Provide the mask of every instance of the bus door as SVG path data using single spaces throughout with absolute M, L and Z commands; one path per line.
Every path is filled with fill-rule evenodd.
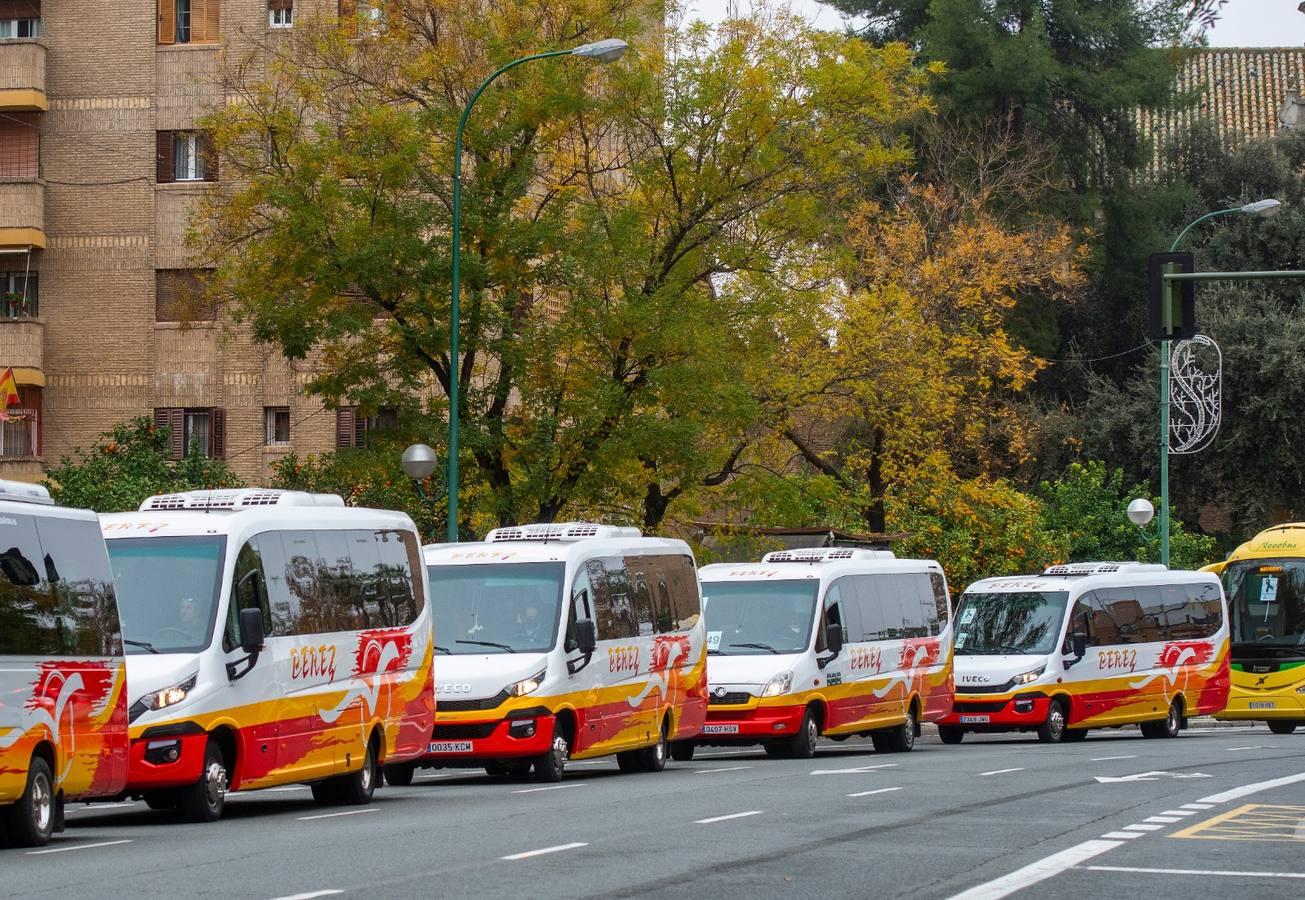
M 638 696 L 641 672 L 647 672 L 646 651 L 641 654 L 634 588 L 623 559 L 614 557 L 588 561 L 588 567 L 598 638 L 598 648 L 594 658 L 595 678 L 601 686 L 603 701 L 595 706 L 599 741 L 625 743 L 643 739 L 640 704 L 629 702 Z
M 853 684 L 864 671 L 860 666 L 865 660 L 864 648 L 853 646 L 853 642 L 859 640 L 861 627 L 859 612 L 850 592 L 843 590 L 848 580 L 844 578 L 832 583 L 825 594 L 824 609 L 825 632 L 835 629 L 842 631 L 844 645 L 840 652 L 830 660 L 827 652 L 819 658 L 828 659 L 823 670 L 823 677 L 829 689 L 826 729 L 851 725 L 865 716 L 866 700 Z M 824 652 L 823 641 L 818 650 Z

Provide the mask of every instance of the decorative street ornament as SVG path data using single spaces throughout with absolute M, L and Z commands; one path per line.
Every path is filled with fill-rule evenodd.
M 1194 454 L 1209 446 L 1218 432 L 1221 420 L 1222 368 L 1222 355 L 1217 343 L 1210 337 L 1198 334 L 1192 338 L 1174 343 L 1171 356 L 1169 453 L 1174 454 Z

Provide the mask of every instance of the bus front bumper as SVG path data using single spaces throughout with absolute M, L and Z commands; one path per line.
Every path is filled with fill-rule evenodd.
M 450 767 L 478 765 L 484 761 L 499 759 L 517 759 L 542 755 L 550 749 L 554 730 L 554 717 L 551 711 L 543 707 L 536 709 L 515 710 L 508 718 L 477 721 L 441 721 L 437 713 L 435 728 L 425 754 L 415 760 L 419 766 Z
M 156 729 L 147 729 L 141 737 L 133 738 L 130 743 L 127 794 L 193 785 L 201 776 L 209 734 L 193 722 L 180 725 Z
M 1230 694 L 1226 708 L 1212 715 L 1216 720 L 1233 721 L 1305 720 L 1305 694 L 1300 694 L 1294 691 L 1252 695 L 1234 688 Z
M 800 730 L 806 710 L 806 704 L 788 706 L 758 707 L 746 710 L 714 709 L 709 706 L 702 732 L 694 739 L 697 744 L 754 744 L 763 740 L 792 736 Z
M 994 700 L 980 699 L 975 695 L 956 695 L 951 714 L 936 723 L 941 727 L 955 727 L 977 732 L 994 732 L 1033 729 L 1043 724 L 1047 717 L 1050 698 L 1043 694 L 1035 692 L 1027 692 L 1008 698 Z

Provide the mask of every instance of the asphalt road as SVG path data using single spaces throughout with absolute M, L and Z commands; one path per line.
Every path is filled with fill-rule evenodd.
M 661 774 L 621 775 L 612 759 L 572 765 L 560 786 L 504 781 L 452 770 L 421 773 L 411 788 L 383 788 L 369 807 L 318 807 L 303 787 L 230 796 L 225 819 L 214 825 L 188 825 L 138 804 L 71 808 L 68 829 L 43 851 L 0 850 L 0 893 L 5 897 L 103 898 L 178 895 L 193 897 L 663 897 L 672 898 L 907 897 L 988 900 L 1013 894 L 1038 898 L 1211 897 L 1300 898 L 1305 886 L 1305 734 L 1277 736 L 1257 727 L 1187 731 L 1173 741 L 1142 739 L 1135 729 L 1094 734 L 1081 744 L 1046 746 L 1020 736 L 969 737 L 960 747 L 943 747 L 930 727 L 910 755 L 875 754 L 866 742 L 823 743 L 815 760 L 773 760 L 758 752 L 709 748 L 691 763 L 670 763 Z

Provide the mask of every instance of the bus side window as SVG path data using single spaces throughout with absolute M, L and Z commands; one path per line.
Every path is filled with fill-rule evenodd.
M 633 593 L 629 572 L 621 558 L 607 558 L 598 562 L 599 577 L 595 575 L 593 562 L 589 565 L 594 587 L 594 597 L 596 608 L 596 621 L 599 640 L 623 639 L 637 636 L 639 632 L 635 609 Z
M 240 646 L 239 613 L 240 609 L 255 608 L 261 611 L 264 622 L 265 633 L 272 634 L 272 622 L 261 558 L 255 537 L 246 542 L 241 548 L 236 557 L 231 600 L 229 607 L 227 627 L 223 639 L 224 649 L 229 652 Z
M 824 610 L 819 623 L 816 648 L 818 652 L 825 652 L 827 648 L 827 635 L 828 629 L 844 627 L 843 618 L 841 612 L 841 602 L 842 596 L 840 586 L 837 582 L 827 591 L 824 603 Z M 845 635 L 846 640 L 851 640 L 850 635 Z
M 1066 632 L 1062 652 L 1067 655 L 1073 653 L 1072 635 L 1076 632 L 1082 632 L 1086 637 L 1089 646 L 1100 646 L 1095 637 L 1096 629 L 1092 628 L 1091 623 L 1093 612 L 1089 604 L 1096 599 L 1096 594 L 1092 593 L 1079 598 L 1074 605 Z
M 580 618 L 592 620 L 593 616 L 589 600 L 590 594 L 590 586 L 589 575 L 585 569 L 580 569 L 577 574 L 571 589 L 564 641 L 564 652 L 573 652 L 579 647 L 575 632 L 576 623 Z

